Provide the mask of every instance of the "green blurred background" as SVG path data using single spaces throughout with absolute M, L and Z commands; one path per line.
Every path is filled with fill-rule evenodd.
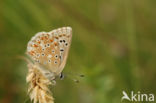
M 27 86 L 25 78 L 27 74 L 27 67 L 26 62 L 17 58 L 17 56 L 25 54 L 27 44 L 31 37 L 36 33 L 42 31 L 50 31 L 57 28 L 65 26 L 71 26 L 73 29 L 73 33 L 72 44 L 66 66 L 64 70 L 65 75 L 69 75 L 69 72 L 73 74 L 84 74 L 85 78 L 78 78 L 77 75 L 66 78 L 63 81 L 58 79 L 56 86 L 52 88 L 52 90 L 56 103 L 121 103 L 122 91 L 124 90 L 129 93 L 132 91 L 144 93 L 151 93 L 156 94 L 156 20 L 156 0 L 0 0 L 0 74 L 0 103 L 23 103 L 28 98 L 27 93 Z M 81 82 L 76 85 L 71 79 L 76 77 Z M 30 103 L 29 99 L 26 103 Z

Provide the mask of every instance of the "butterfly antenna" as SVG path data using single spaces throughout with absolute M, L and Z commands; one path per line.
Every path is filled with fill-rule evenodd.
M 79 83 L 80 81 L 76 79 L 73 79 L 73 80 L 75 83 Z
M 81 77 L 85 77 L 85 75 L 81 74 L 77 76 Z
M 68 72 L 67 73 L 73 76 L 81 77 L 85 77 L 85 75 L 84 74 L 80 74 Z
M 79 74 L 68 73 L 70 72 L 66 73 L 67 74 L 66 77 L 67 77 L 76 83 L 79 83 L 80 82 L 78 78 L 76 77 L 84 77 L 84 75 L 83 74 L 77 75 Z M 77 78 L 72 78 L 75 77 Z
M 81 82 L 76 78 L 72 78 L 68 76 L 66 76 L 74 82 L 77 83 Z

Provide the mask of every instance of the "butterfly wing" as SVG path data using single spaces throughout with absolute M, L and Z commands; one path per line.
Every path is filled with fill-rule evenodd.
M 60 31 L 60 34 L 64 35 L 62 37 L 61 36 L 59 41 L 60 45 L 60 58 L 61 62 L 59 66 L 59 69 L 57 69 L 57 73 L 59 73 L 59 75 L 62 71 L 64 67 L 65 66 L 69 51 L 71 43 L 72 37 L 72 29 L 68 27 L 69 28 L 62 28 L 62 30 L 58 30 L 63 32 L 61 33 Z
M 52 72 L 57 74 L 57 75 L 61 73 L 66 63 L 71 42 L 72 36 L 72 29 L 69 27 L 61 27 L 63 28 L 56 29 L 49 32 L 40 32 L 35 35 L 29 42 L 27 48 L 27 53 L 32 59 L 36 64 L 38 64 L 46 69 L 51 71 Z

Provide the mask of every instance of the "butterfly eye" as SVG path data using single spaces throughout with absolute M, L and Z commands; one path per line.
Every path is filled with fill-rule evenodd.
M 61 80 L 65 77 L 64 76 L 62 72 L 59 76 Z

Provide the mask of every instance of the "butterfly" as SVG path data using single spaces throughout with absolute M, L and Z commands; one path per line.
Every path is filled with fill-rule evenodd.
M 31 39 L 28 43 L 27 45 L 27 49 L 26 53 L 31 59 L 35 65 L 39 66 L 39 68 L 44 75 L 48 78 L 53 79 L 57 76 L 59 76 L 64 68 L 66 63 L 72 38 L 72 28 L 70 27 L 63 27 L 61 28 L 55 29 L 49 32 L 40 32 L 38 33 L 34 36 Z

